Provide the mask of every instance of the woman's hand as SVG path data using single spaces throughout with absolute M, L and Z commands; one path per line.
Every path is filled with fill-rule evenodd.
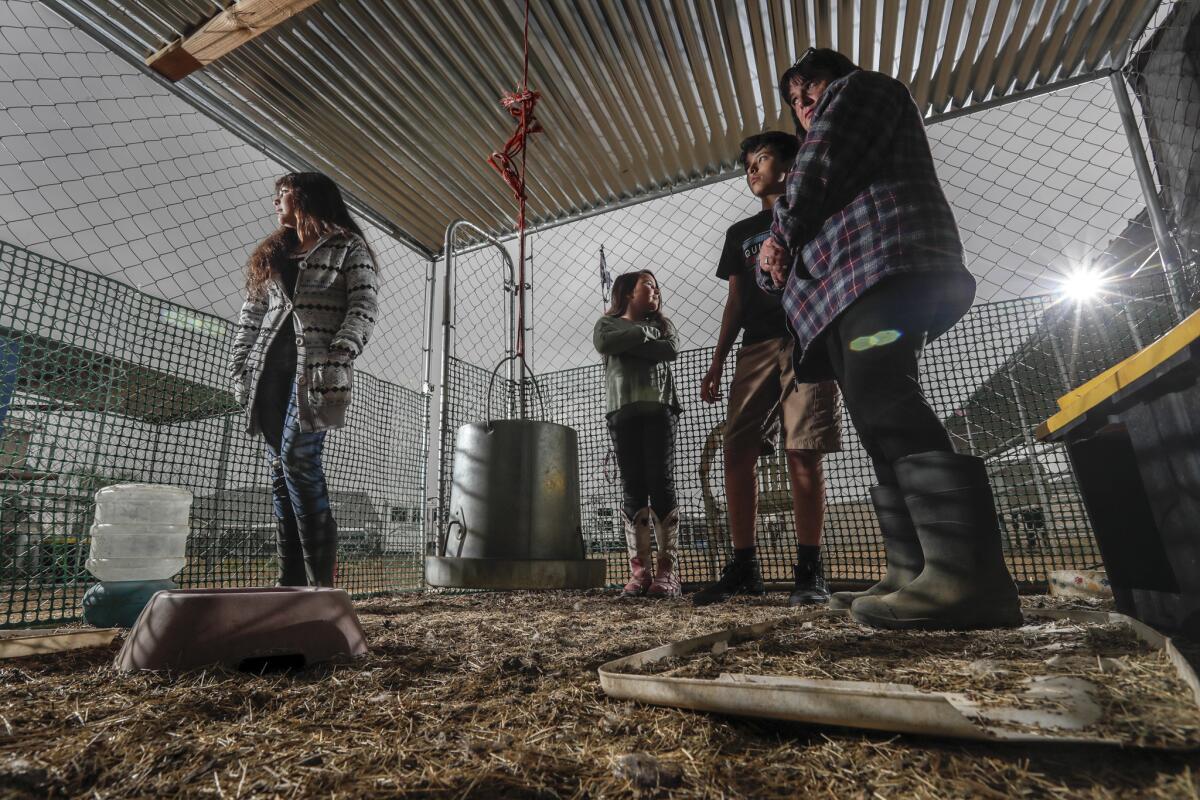
M 763 244 L 758 255 L 758 267 L 771 276 L 773 282 L 776 287 L 783 287 L 787 280 L 786 250 L 769 237 Z

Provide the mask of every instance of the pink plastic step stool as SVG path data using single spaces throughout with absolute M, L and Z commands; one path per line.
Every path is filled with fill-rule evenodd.
M 364 634 L 347 593 L 342 589 L 289 588 L 194 589 L 161 591 L 154 595 L 138 618 L 114 664 L 120 671 L 149 670 L 185 670 L 217 664 L 236 669 L 275 665 L 302 666 L 341 657 L 364 655 L 367 651 Z

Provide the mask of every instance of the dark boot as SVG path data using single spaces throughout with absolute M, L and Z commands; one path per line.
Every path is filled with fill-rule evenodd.
M 298 517 L 299 537 L 303 552 L 304 567 L 306 572 L 308 585 L 316 587 L 332 587 L 334 583 L 337 549 L 337 526 L 330 510 L 322 511 Z
M 281 460 L 274 457 L 270 463 L 273 501 L 277 524 L 277 533 L 276 542 L 278 562 L 278 571 L 276 586 L 306 586 L 306 578 L 303 555 L 296 519 L 291 503 Z
M 306 586 L 306 574 L 303 554 L 295 518 L 294 516 L 283 519 L 277 519 L 277 539 L 278 573 L 275 586 Z
M 829 593 L 823 573 L 823 565 L 819 546 L 798 546 L 798 563 L 793 566 L 795 585 L 787 604 L 792 607 L 804 605 L 826 603 L 829 599 Z
M 916 578 L 925 566 L 918 536 L 899 487 L 875 486 L 870 491 L 876 514 L 883 538 L 886 555 L 887 571 L 882 580 L 864 591 L 854 592 L 839 592 L 832 595 L 829 607 L 836 610 L 847 610 L 858 597 L 888 594 L 899 589 Z
M 1022 619 L 1016 587 L 1004 562 L 994 501 L 982 459 L 950 452 L 929 452 L 903 457 L 893 465 L 920 542 L 926 566 L 917 578 L 892 594 L 861 597 L 854 601 L 850 611 L 855 620 L 872 626 L 896 629 L 979 629 L 1020 626 Z
M 765 589 L 758 560 L 753 558 L 744 561 L 732 560 L 725 565 L 718 581 L 696 592 L 691 598 L 694 605 L 701 606 L 727 601 L 736 595 L 765 595 Z

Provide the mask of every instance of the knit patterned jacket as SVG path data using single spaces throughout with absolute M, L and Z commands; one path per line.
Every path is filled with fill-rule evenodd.
M 294 298 L 290 299 L 276 276 L 268 282 L 266 298 L 247 298 L 239 314 L 229 367 L 236 399 L 248 412 L 247 432 L 255 436 L 260 430 L 253 408 L 263 360 L 276 334 L 290 315 L 294 316 L 298 359 L 296 370 L 298 414 L 301 431 L 316 432 L 342 427 L 353 395 L 353 361 L 367 344 L 375 323 L 378 306 L 378 273 L 364 240 L 353 234 L 334 233 L 321 240 L 300 263 Z

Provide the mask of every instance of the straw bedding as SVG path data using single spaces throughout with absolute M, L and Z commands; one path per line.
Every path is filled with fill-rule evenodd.
M 1196 797 L 1200 756 L 1106 749 L 988 745 L 828 730 L 647 707 L 609 700 L 599 687 L 595 668 L 608 660 L 666 642 L 753 622 L 796 618 L 779 596 L 695 610 L 686 601 L 630 602 L 600 593 L 405 595 L 357 603 L 372 653 L 359 661 L 260 676 L 215 669 L 182 675 L 118 674 L 109 667 L 116 648 L 0 662 L 0 797 L 617 797 L 621 796 L 874 798 L 879 797 Z

